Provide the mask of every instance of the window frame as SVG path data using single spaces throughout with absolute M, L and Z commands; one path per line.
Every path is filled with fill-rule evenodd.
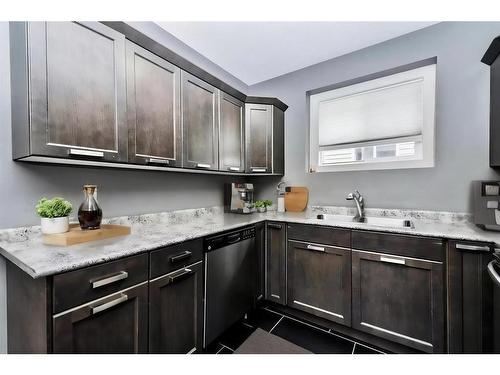
M 345 83 L 307 92 L 307 98 L 309 105 L 309 149 L 307 167 L 308 173 L 323 172 L 331 172 L 398 169 L 430 168 L 435 166 L 435 121 L 437 60 L 433 58 L 417 63 L 349 81 Z M 320 165 L 319 126 L 318 116 L 319 102 L 371 90 L 401 82 L 411 81 L 423 77 L 423 110 L 422 143 L 422 159 L 370 162 L 359 161 L 334 165 Z

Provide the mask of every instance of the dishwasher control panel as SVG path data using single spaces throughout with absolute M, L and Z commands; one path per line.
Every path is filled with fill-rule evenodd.
M 215 250 L 227 246 L 238 243 L 242 241 L 249 240 L 255 237 L 255 226 L 247 227 L 240 230 L 234 231 L 219 235 L 211 237 L 205 239 L 204 244 L 204 248 L 205 252 Z

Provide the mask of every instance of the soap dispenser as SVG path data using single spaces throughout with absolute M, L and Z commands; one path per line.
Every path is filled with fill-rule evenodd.
M 281 212 L 281 213 L 285 212 L 285 189 L 284 187 L 285 183 L 286 182 L 282 181 L 277 185 L 277 212 Z

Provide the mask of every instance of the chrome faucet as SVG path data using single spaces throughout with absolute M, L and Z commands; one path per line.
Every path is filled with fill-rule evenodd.
M 360 222 L 364 222 L 365 220 L 364 207 L 364 199 L 363 197 L 358 190 L 355 190 L 354 192 L 347 195 L 346 200 L 354 200 L 356 204 L 357 212 L 358 213 L 354 216 L 353 221 Z

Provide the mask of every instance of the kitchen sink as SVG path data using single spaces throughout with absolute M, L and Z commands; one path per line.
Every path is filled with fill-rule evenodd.
M 396 218 L 376 217 L 365 217 L 363 222 L 359 224 L 364 224 L 374 226 L 386 227 L 391 228 L 413 228 L 413 224 L 411 220 L 405 219 Z M 354 222 L 353 217 L 348 215 L 322 214 L 318 214 L 317 219 L 333 222 L 337 222 L 341 223 Z

